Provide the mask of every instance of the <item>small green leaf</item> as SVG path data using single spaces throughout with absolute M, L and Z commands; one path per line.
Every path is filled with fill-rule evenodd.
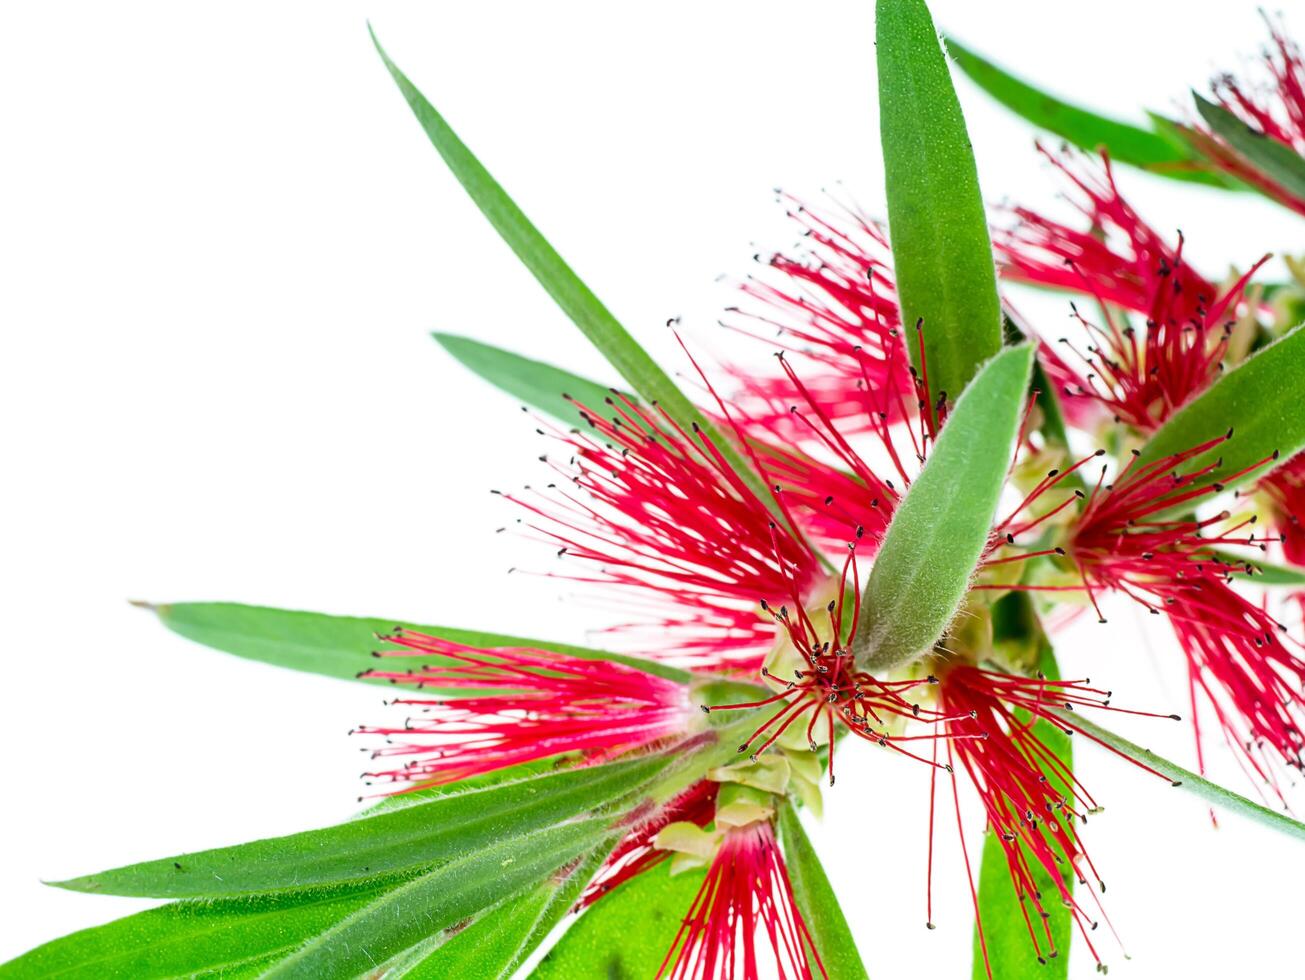
M 477 848 L 386 893 L 307 942 L 263 973 L 264 978 L 319 980 L 354 978 L 414 945 L 539 882 L 558 869 L 596 846 L 609 831 L 610 819 L 596 818 L 564 824 Z
M 1055 714 L 1087 736 L 1124 755 L 1140 762 L 1173 781 L 1177 786 L 1226 811 L 1246 817 L 1272 829 L 1305 841 L 1305 824 L 1281 812 L 1265 807 L 1208 780 L 1086 719 L 1081 712 L 1070 713 L 1055 709 Z
M 302 942 L 374 900 L 378 890 L 373 888 L 362 891 L 342 893 L 326 897 L 303 895 L 292 898 L 262 898 L 207 902 L 172 903 L 56 939 L 0 966 L 0 979 L 59 977 L 63 980 L 150 980 L 217 975 L 229 977 L 261 972 L 262 966 L 293 951 Z
M 1008 980 L 1063 980 L 1067 977 L 1071 944 L 1072 918 L 1070 910 L 1062 903 L 1059 888 L 1049 873 L 1021 841 L 1019 845 L 1041 896 L 1046 919 L 1041 922 L 1031 902 L 1022 907 L 1012 881 L 1009 863 L 999 835 L 985 831 L 978 892 L 979 912 L 992 976 Z M 1067 773 L 1073 772 L 1072 739 L 1056 726 L 1040 718 L 1033 726 L 1033 734 L 1054 754 Z M 1040 646 L 1038 668 L 1048 679 L 1057 680 L 1061 677 L 1052 646 L 1033 619 Z M 989 975 L 976 923 L 973 946 L 972 980 L 987 980 Z M 1060 772 L 1039 763 L 1046 778 L 1067 800 L 1073 797 L 1073 787 L 1067 786 Z M 1033 921 L 1047 964 L 1039 964 L 1025 915 Z M 1056 955 L 1052 956 L 1045 942 L 1044 924 L 1052 933 Z M 1066 864 L 1063 880 L 1072 893 L 1075 877 Z M 1021 593 L 1020 598 L 1028 605 L 1028 593 Z
M 1199 113 L 1215 134 L 1223 139 L 1233 150 L 1293 197 L 1305 199 L 1305 159 L 1292 149 L 1247 124 L 1223 107 L 1211 102 L 1194 92 L 1193 96 Z
M 656 975 L 706 874 L 701 870 L 670 876 L 670 861 L 663 861 L 617 887 L 597 901 L 568 929 L 531 974 L 532 980 L 645 980 Z
M 798 907 L 811 934 L 814 947 L 831 980 L 868 980 L 868 976 L 839 902 L 831 886 L 820 861 L 793 807 L 787 804 L 780 810 L 779 825 L 788 872 Z
M 378 647 L 377 636 L 401 627 L 477 648 L 508 647 L 529 647 L 590 659 L 605 659 L 635 667 L 655 675 L 682 682 L 690 680 L 688 672 L 648 660 L 570 645 L 480 631 L 409 623 L 391 619 L 340 616 L 223 602 L 187 602 L 144 606 L 153 610 L 165 626 L 191 640 L 238 656 L 296 670 L 390 686 L 388 681 L 374 681 L 358 675 L 378 665 L 370 653 Z
M 1172 178 L 1218 185 L 1228 184 L 1221 176 L 1207 169 L 1199 157 L 1176 136 L 1164 131 L 1155 132 L 1105 117 L 1059 99 L 1011 75 L 995 64 L 949 37 L 945 42 L 952 59 L 976 84 L 999 102 L 1035 126 L 1055 134 L 1089 152 L 1106 149 L 1114 161 L 1130 164 Z
M 1191 487 L 1219 482 L 1229 489 L 1250 480 L 1259 479 L 1305 447 L 1305 364 L 1305 330 L 1295 329 L 1234 367 L 1172 415 L 1142 448 L 1139 464 L 1153 462 L 1218 438 L 1231 429 L 1234 436 L 1181 466 L 1182 473 L 1194 471 L 1221 458 L 1224 463 L 1217 471 Z M 1235 474 L 1277 453 L 1281 456 L 1251 473 Z
M 924 466 L 899 505 L 883 541 L 866 586 L 863 614 L 853 645 L 860 665 L 875 673 L 908 663 L 930 648 L 944 635 L 959 607 L 989 536 L 1018 433 L 1033 357 L 1030 345 L 1006 349 L 988 362 L 958 400 Z
M 562 369 L 466 337 L 443 333 L 433 333 L 433 337 L 454 357 L 470 370 L 495 386 L 519 399 L 527 405 L 545 412 L 568 424 L 574 425 L 580 420 L 576 404 L 567 400 L 566 396 L 597 411 L 601 411 L 605 399 L 610 397 L 610 389 Z
M 443 117 L 390 59 L 372 32 L 372 40 L 385 65 L 429 139 L 457 180 L 501 237 L 565 313 L 647 404 L 656 404 L 687 432 L 697 425 L 734 471 L 746 482 L 755 495 L 783 519 L 769 489 L 729 439 L 724 438 L 576 274 L 445 121 Z
M 458 859 L 494 841 L 519 836 L 584 814 L 629 794 L 653 779 L 667 764 L 661 756 L 567 770 L 445 795 L 407 807 L 374 811 L 332 827 L 136 864 L 53 884 L 73 890 L 111 894 L 171 898 L 215 897 L 339 887 L 411 873 L 435 864 Z
M 944 393 L 953 403 L 983 363 L 1000 349 L 1002 319 L 996 284 L 994 259 L 971 144 L 936 31 L 924 0 L 876 0 L 876 30 L 882 151 L 884 159 L 890 236 L 902 323 L 909 328 L 922 319 L 929 388 L 934 400 Z M 919 369 L 917 344 L 907 344 L 914 364 Z

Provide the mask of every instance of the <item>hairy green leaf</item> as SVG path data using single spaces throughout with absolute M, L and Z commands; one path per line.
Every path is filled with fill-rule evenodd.
M 1106 149 L 1114 160 L 1178 179 L 1226 186 L 1226 180 L 1206 167 L 1201 160 L 1181 139 L 1164 131 L 1152 131 L 1105 117 L 1059 99 L 1014 76 L 949 36 L 945 43 L 954 61 L 973 81 L 999 102 L 1034 125 L 1055 134 L 1089 152 Z
M 993 976 L 1011 980 L 1063 980 L 1068 974 L 1072 921 L 1071 911 L 1062 903 L 1058 884 L 1022 842 L 1018 842 L 1042 899 L 1040 904 L 1047 917 L 1042 921 L 1030 900 L 1021 903 L 1013 885 L 1009 864 L 1000 836 L 989 829 L 985 833 L 979 878 L 978 899 L 982 940 L 976 923 L 973 946 L 972 980 L 987 980 L 989 973 L 984 954 Z M 1033 726 L 1033 734 L 1055 755 L 1066 772 L 1073 773 L 1072 739 L 1056 726 L 1040 718 Z M 1038 669 L 1049 679 L 1057 680 L 1061 677 L 1052 646 L 1034 621 L 1040 647 Z M 1073 799 L 1073 789 L 1052 766 L 1039 765 L 1050 784 L 1066 799 Z M 1027 922 L 1032 920 L 1045 963 L 1040 963 Z M 1072 894 L 1075 878 L 1067 866 L 1062 880 Z M 1051 931 L 1054 946 L 1047 947 L 1043 925 Z
M 603 659 L 634 666 L 646 672 L 682 682 L 690 680 L 687 672 L 648 660 L 576 646 L 481 631 L 408 623 L 390 619 L 342 616 L 223 602 L 185 602 L 149 606 L 167 627 L 191 640 L 238 656 L 296 670 L 390 686 L 388 682 L 358 676 L 378 664 L 371 652 L 378 647 L 377 636 L 401 627 L 477 648 L 528 647 L 589 659 Z
M 908 663 L 930 648 L 944 635 L 963 599 L 990 532 L 1020 424 L 1034 354 L 1030 345 L 1006 349 L 990 360 L 958 400 L 924 466 L 899 505 L 883 541 L 866 587 L 862 618 L 853 642 L 859 664 L 875 673 Z
M 983 363 L 1000 349 L 1002 319 L 997 292 L 994 261 L 972 148 L 938 37 L 924 0 L 877 0 L 876 31 L 882 152 L 884 158 L 889 229 L 902 323 L 909 328 L 922 320 L 926 366 L 931 398 L 945 394 L 953 403 Z M 914 365 L 919 369 L 917 344 L 908 344 Z
M 1291 148 L 1255 129 L 1221 106 L 1211 102 L 1194 92 L 1193 95 L 1198 111 L 1211 130 L 1257 169 L 1295 198 L 1305 198 L 1305 159 Z
M 527 405 L 545 412 L 572 426 L 580 420 L 576 402 L 600 412 L 611 389 L 554 366 L 462 336 L 434 332 L 433 337 L 454 357 L 470 370 L 498 388 L 514 396 Z M 567 401 L 568 396 L 576 401 Z
M 617 887 L 590 907 L 569 928 L 531 974 L 532 980 L 641 980 L 655 976 L 706 874 L 701 870 L 674 876 L 669 875 L 670 862 L 662 862 Z
M 1088 720 L 1079 712 L 1054 711 L 1058 716 L 1082 731 L 1085 736 L 1146 765 L 1196 796 L 1229 812 L 1246 817 L 1277 831 L 1305 841 L 1305 824 L 1284 813 L 1263 806 L 1206 779 Z
M 592 879 L 622 837 L 617 834 L 611 836 L 560 882 L 554 876 L 533 891 L 512 900 L 484 915 L 473 925 L 403 972 L 394 974 L 412 980 L 442 980 L 446 977 L 473 977 L 479 980 L 507 980 L 574 906 L 584 888 Z
M 1215 472 L 1191 486 L 1207 485 L 1217 482 L 1230 489 L 1249 480 L 1259 479 L 1305 447 L 1305 414 L 1299 407 L 1305 403 L 1305 330 L 1295 329 L 1234 367 L 1172 415 L 1142 449 L 1138 465 L 1160 460 L 1218 438 L 1232 429 L 1233 437 L 1180 466 L 1180 472 L 1190 472 L 1221 459 L 1223 463 Z M 1249 473 L 1243 471 L 1266 459 L 1268 463 Z M 1270 459 L 1276 451 L 1280 454 L 1277 460 Z
M 141 863 L 56 883 L 60 887 L 86 892 L 155 897 L 215 897 L 336 887 L 417 872 L 432 865 L 461 858 L 491 842 L 525 834 L 595 810 L 644 786 L 667 765 L 663 757 L 646 758 L 567 770 L 440 796 L 411 806 L 371 812 L 332 827 Z
M 445 930 L 510 896 L 527 889 L 596 846 L 610 830 L 608 818 L 595 818 L 559 825 L 477 848 L 384 894 L 305 943 L 264 973 L 265 978 L 320 980 L 354 978 L 438 932 Z
M 696 407 L 567 264 L 433 106 L 389 58 L 372 33 L 376 49 L 430 141 L 460 184 L 505 242 L 570 319 L 647 404 L 656 404 L 688 432 L 696 425 L 757 497 L 779 515 L 778 505 L 760 477 L 737 450 Z
M 829 977 L 839 980 L 868 980 L 868 974 L 863 964 L 844 914 L 820 861 L 793 807 L 786 805 L 780 810 L 779 825 L 788 872 L 798 907 L 811 934 L 814 947 Z
M 293 951 L 301 942 L 361 908 L 376 897 L 376 889 L 322 896 L 306 896 L 174 903 L 71 934 L 38 947 L 0 967 L 0 978 L 58 977 L 62 980 L 159 980 L 205 976 L 231 977 L 257 974 L 266 964 Z

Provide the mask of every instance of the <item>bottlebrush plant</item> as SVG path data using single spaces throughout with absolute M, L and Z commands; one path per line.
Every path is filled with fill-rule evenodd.
M 779 346 L 773 371 L 701 363 L 682 341 L 701 398 L 686 396 L 584 284 L 383 50 L 378 53 L 437 152 L 507 244 L 625 381 L 613 389 L 463 336 L 436 337 L 463 364 L 527 404 L 556 476 L 546 488 L 506 495 L 533 536 L 564 556 L 568 575 L 630 610 L 603 650 L 465 629 L 198 601 L 152 607 L 180 635 L 246 658 L 386 688 L 391 698 L 355 735 L 368 754 L 362 813 L 343 823 L 272 839 L 166 857 L 55 883 L 64 889 L 171 900 L 169 904 L 51 942 L 0 967 L 2 977 L 468 977 L 865 978 L 868 972 L 800 814 L 868 799 L 868 787 L 836 785 L 842 755 L 866 750 L 928 772 L 930 907 L 934 831 L 959 833 L 966 873 L 944 880 L 973 898 L 976 978 L 1067 977 L 1070 946 L 1104 972 L 1112 953 L 1099 872 L 1111 859 L 1090 849 L 1088 819 L 1101 805 L 1077 773 L 1075 745 L 1145 772 L 1158 793 L 1175 787 L 1300 839 L 1287 776 L 1302 767 L 1305 667 L 1298 613 L 1305 600 L 1305 332 L 1297 330 L 1302 285 L 1261 282 L 1262 256 L 1242 256 L 1246 272 L 1221 283 L 1187 263 L 1182 239 L 1156 230 L 1114 184 L 1115 164 L 1265 197 L 1305 214 L 1305 67 L 1281 25 L 1273 24 L 1267 87 L 1221 77 L 1188 119 L 1133 128 L 1052 98 L 950 40 L 950 54 L 988 93 L 1080 149 L 1044 151 L 1065 176 L 1082 220 L 1063 224 L 1026 205 L 989 213 L 939 37 L 923 0 L 878 0 L 876 40 L 887 219 L 784 199 L 805 234 L 802 253 L 770 256 L 725 317 L 742 346 Z M 1168 666 L 1188 681 L 1195 772 L 1111 732 L 1112 712 L 1174 726 L 1178 714 L 1115 700 L 1108 682 L 1060 676 L 1052 633 L 1102 618 L 1101 598 L 1115 593 L 1165 621 L 1183 655 Z M 1024 321 L 1001 295 L 1000 282 L 1027 282 L 1076 295 L 1072 330 L 1062 335 Z M 1210 736 L 1230 746 L 1265 806 L 1203 778 Z M 978 797 L 986 825 L 964 826 L 961 798 Z

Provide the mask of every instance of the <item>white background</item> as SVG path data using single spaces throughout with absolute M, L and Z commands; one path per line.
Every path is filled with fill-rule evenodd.
M 750 3 L 27 4 L 8 4 L 0 40 L 0 310 L 2 314 L 4 680 L 0 689 L 0 957 L 144 906 L 143 902 L 63 893 L 39 883 L 129 861 L 305 828 L 352 812 L 361 758 L 345 731 L 382 713 L 376 690 L 243 662 L 175 638 L 125 600 L 221 599 L 478 626 L 576 641 L 598 620 L 549 580 L 503 574 L 513 563 L 547 567 L 549 554 L 492 532 L 511 515 L 486 490 L 530 479 L 538 442 L 518 408 L 451 363 L 425 335 L 432 328 L 468 333 L 605 379 L 605 368 L 482 221 L 430 149 L 369 45 L 364 18 L 577 269 L 655 352 L 672 357 L 664 320 L 679 314 L 698 342 L 720 343 L 712 322 L 733 297 L 714 277 L 747 272 L 751 252 L 790 241 L 769 189 L 776 184 L 810 195 L 839 178 L 872 210 L 882 211 L 870 3 Z M 1090 827 L 1089 847 L 1110 886 L 1107 905 L 1133 960 L 1097 932 L 1113 975 L 1137 978 L 1291 974 L 1297 953 L 1305 846 L 1228 816 L 1216 833 L 1199 802 L 1082 747 L 1082 771 L 1108 811 Z M 1042 2 L 935 0 L 938 25 L 1034 79 L 1136 120 L 1143 105 L 1170 111 L 1187 90 L 1257 49 L 1264 34 L 1253 3 L 1052 5 Z M 935 933 L 924 930 L 925 774 L 917 768 L 849 750 L 819 839 L 874 977 L 968 977 L 969 904 L 955 844 L 941 850 Z M 1168 185 L 1130 172 L 1120 176 L 1158 226 L 1186 230 L 1193 259 L 1210 274 L 1301 242 L 1300 222 L 1254 199 Z M 1183 683 L 1162 633 L 1144 642 L 1123 609 L 1108 627 L 1085 626 L 1063 642 L 1072 669 L 1107 681 L 1121 702 L 1185 712 Z M 959 81 L 987 197 L 1047 203 L 1059 187 L 1031 151 L 1031 131 Z M 1139 731 L 1149 745 L 1191 758 L 1184 730 Z M 1037 309 L 1056 323 L 1067 312 L 1059 301 Z M 1072 973 L 1093 975 L 1081 946 Z

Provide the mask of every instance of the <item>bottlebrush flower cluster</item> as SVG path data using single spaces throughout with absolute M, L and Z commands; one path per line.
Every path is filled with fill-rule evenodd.
M 698 367 L 716 434 L 614 389 L 599 405 L 572 400 L 573 426 L 539 421 L 552 478 L 546 487 L 506 493 L 528 534 L 556 548 L 563 578 L 599 589 L 629 614 L 608 636 L 633 658 L 618 662 L 541 649 L 473 648 L 404 630 L 386 638 L 372 677 L 398 686 L 404 722 L 359 729 L 386 740 L 373 757 L 403 763 L 369 772 L 368 778 L 415 790 L 553 758 L 587 766 L 632 753 L 676 752 L 737 731 L 737 758 L 635 814 L 580 904 L 587 908 L 656 864 L 706 874 L 660 969 L 663 977 L 828 976 L 794 895 L 774 825 L 780 807 L 819 806 L 819 782 L 835 785 L 835 746 L 848 735 L 930 768 L 930 862 L 938 777 L 948 780 L 961 845 L 961 778 L 975 791 L 1005 857 L 1036 958 L 1059 955 L 1046 908 L 1061 903 L 1100 963 L 1091 935 L 1102 918 L 1099 895 L 1072 891 L 1101 879 L 1084 841 L 1084 825 L 1099 803 L 1058 756 L 1057 740 L 1071 733 L 1100 741 L 1077 720 L 1081 710 L 1120 711 L 1104 687 L 1044 676 L 1035 651 L 996 642 L 990 625 L 999 602 L 1056 619 L 1057 609 L 1100 609 L 1105 594 L 1118 593 L 1168 621 L 1184 656 L 1199 761 L 1205 760 L 1202 719 L 1219 731 L 1256 782 L 1282 799 L 1281 772 L 1301 765 L 1305 660 L 1297 638 L 1243 582 L 1260 553 L 1280 547 L 1293 562 L 1304 556 L 1302 462 L 1278 466 L 1277 453 L 1235 472 L 1210 457 L 1234 432 L 1143 463 L 1137 447 L 1253 348 L 1272 314 L 1248 288 L 1264 257 L 1221 286 L 1187 262 L 1182 235 L 1157 232 L 1121 194 L 1109 159 L 1042 151 L 1067 180 L 1082 221 L 1065 223 L 1018 205 L 995 230 L 996 254 L 1004 281 L 1052 287 L 1093 301 L 1070 336 L 1044 335 L 1009 311 L 1013 328 L 1037 340 L 1043 390 L 1033 389 L 1007 484 L 1012 506 L 994 524 L 959 625 L 909 667 L 876 676 L 856 656 L 863 581 L 900 501 L 927 461 L 952 404 L 931 392 L 924 341 L 929 324 L 902 325 L 882 226 L 853 208 L 816 208 L 781 194 L 807 245 L 802 254 L 768 256 L 722 321 L 739 335 L 780 346 L 776 371 L 762 377 L 728 361 L 714 378 Z M 1230 79 L 1219 83 L 1223 101 L 1285 143 L 1300 143 L 1300 62 L 1294 47 L 1276 34 L 1278 60 L 1271 62 L 1286 109 L 1281 123 Z M 1256 493 L 1229 501 L 1223 485 L 1264 471 Z M 690 670 L 681 680 L 641 669 L 639 658 Z M 742 458 L 764 477 L 762 494 L 730 460 Z M 1177 719 L 1177 714 L 1131 710 L 1128 714 Z M 1107 748 L 1159 777 L 1144 761 Z

